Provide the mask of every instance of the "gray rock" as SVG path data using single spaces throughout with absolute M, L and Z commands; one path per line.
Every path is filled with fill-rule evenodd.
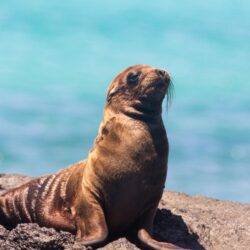
M 63 250 L 69 246 L 74 244 L 74 238 L 71 234 L 66 232 L 62 232 L 58 233 L 54 229 L 50 228 L 40 227 L 36 224 L 19 224 L 16 228 L 10 231 L 5 241 L 2 245 L 3 249 L 29 250 L 37 250 L 41 249 L 45 250 Z
M 0 250 L 1 248 L 1 247 L 5 242 L 7 239 L 9 232 L 9 231 L 4 228 L 4 227 L 0 225 Z
M 154 235 L 158 240 L 167 241 L 189 249 L 228 250 L 244 250 L 249 249 L 250 243 L 250 205 L 224 201 L 203 197 L 193 197 L 182 193 L 172 192 L 164 192 L 164 193 L 157 212 L 154 224 Z M 55 229 L 40 227 L 36 224 L 20 224 L 14 229 L 9 231 L 0 225 L 0 250 L 19 250 L 23 249 L 28 250 L 45 250 L 60 249 L 71 250 L 89 249 L 74 241 L 74 236 L 66 232 L 57 232 Z M 103 250 L 142 249 L 130 231 L 130 234 L 123 238 L 114 239 L 110 240 L 106 245 L 99 248 Z M 18 175 L 0 175 L 0 187 L 2 192 L 19 185 L 31 179 L 32 178 Z
M 23 184 L 26 182 L 31 181 L 29 180 L 33 179 L 32 177 L 24 176 L 16 174 L 0 174 L 0 195 L 6 191 L 12 188 L 14 188 Z
M 250 204 L 242 204 L 234 202 L 222 201 L 200 196 L 192 197 L 181 193 L 173 192 L 165 192 L 162 198 L 159 208 L 168 208 L 173 214 L 181 216 L 184 224 L 187 225 L 188 231 L 193 234 L 197 235 L 198 242 L 206 249 L 220 250 L 224 249 L 237 250 L 243 250 L 250 249 Z

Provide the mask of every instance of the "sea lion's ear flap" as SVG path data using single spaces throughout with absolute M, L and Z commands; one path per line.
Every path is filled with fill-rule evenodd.
M 110 102 L 112 98 L 115 94 L 117 91 L 117 87 L 114 87 L 108 91 L 107 98 L 107 102 Z

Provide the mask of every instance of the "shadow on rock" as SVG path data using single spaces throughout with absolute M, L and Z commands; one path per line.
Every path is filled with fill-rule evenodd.
M 164 209 L 158 209 L 156 215 L 154 223 L 154 228 L 153 232 L 154 234 L 154 238 L 160 241 L 171 243 L 183 248 L 187 249 L 198 250 L 206 250 L 198 241 L 198 235 L 189 231 L 186 224 L 183 220 L 181 216 L 173 214 L 170 210 Z M 137 232 L 131 232 L 126 237 L 129 241 L 137 246 L 136 250 L 137 249 L 144 249 L 139 242 L 135 236 Z
M 169 242 L 175 244 L 184 248 L 198 250 L 205 250 L 205 249 L 198 241 L 198 235 L 189 231 L 187 226 L 185 222 L 183 220 L 181 216 L 173 214 L 170 210 L 164 209 L 158 209 L 156 215 L 154 223 L 154 235 L 157 240 Z

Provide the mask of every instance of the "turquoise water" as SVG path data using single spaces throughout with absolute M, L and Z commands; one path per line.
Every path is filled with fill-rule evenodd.
M 250 33 L 250 1 L 176 1 L 159 0 L 154 2 L 142 0 L 113 1 L 50 1 L 34 0 L 12 1 L 0 1 L 0 172 L 13 172 L 31 175 L 41 175 L 52 172 L 86 157 L 96 135 L 102 115 L 106 89 L 114 76 L 127 66 L 139 63 L 143 63 L 165 68 L 171 73 L 175 87 L 175 96 L 171 108 L 163 114 L 171 145 L 167 189 L 243 202 L 250 202 Z

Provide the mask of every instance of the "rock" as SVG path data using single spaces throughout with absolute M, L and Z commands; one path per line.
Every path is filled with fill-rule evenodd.
M 172 192 L 165 192 L 159 206 L 160 209 L 168 209 L 172 212 L 173 216 L 181 216 L 182 226 L 186 225 L 189 235 L 196 237 L 197 241 L 204 249 L 219 250 L 225 249 L 226 250 L 241 250 L 249 249 L 250 243 L 250 204 L 242 204 L 234 202 L 222 201 L 200 196 L 193 197 L 182 193 Z M 174 230 L 181 229 L 181 233 L 179 239 L 184 236 L 184 230 L 179 227 Z M 186 236 L 182 240 L 183 243 L 189 238 Z M 160 234 L 164 232 L 164 230 L 160 230 Z M 195 250 L 197 246 L 192 246 Z M 173 239 L 174 235 L 169 238 Z M 173 220 L 177 222 L 177 218 Z M 187 245 L 191 246 L 191 242 Z
M 154 235 L 159 240 L 171 242 L 185 248 L 201 250 L 205 249 L 212 250 L 235 250 L 241 250 L 249 249 L 250 243 L 250 205 L 224 201 L 203 197 L 197 197 L 175 192 L 164 192 L 164 193 L 157 212 L 154 224 Z M 71 250 L 89 249 L 74 241 L 74 236 L 67 232 L 58 232 L 51 228 L 40 227 L 36 224 L 20 224 L 14 229 L 9 231 L 0 225 L 0 249 L 3 250 L 45 250 L 60 249 Z M 132 234 L 125 237 L 111 240 L 104 246 L 97 249 L 101 250 L 113 250 L 132 249 L 130 250 L 142 249 Z M 2 192 L 25 182 L 33 178 L 17 175 L 0 175 L 0 184 Z
M 9 231 L 4 228 L 4 227 L 0 225 L 0 250 L 1 248 L 1 247 L 5 242 L 8 236 L 9 232 Z
M 66 232 L 62 232 L 58 233 L 54 229 L 50 228 L 40 227 L 36 224 L 19 224 L 16 228 L 10 231 L 5 241 L 1 246 L 4 249 L 11 249 L 36 250 L 40 249 L 57 250 L 62 250 L 74 244 L 74 238 L 72 234 Z
M 14 174 L 0 174 L 0 195 L 6 191 L 12 188 L 16 187 L 25 183 L 29 181 L 34 178 L 26 176 L 25 176 Z

